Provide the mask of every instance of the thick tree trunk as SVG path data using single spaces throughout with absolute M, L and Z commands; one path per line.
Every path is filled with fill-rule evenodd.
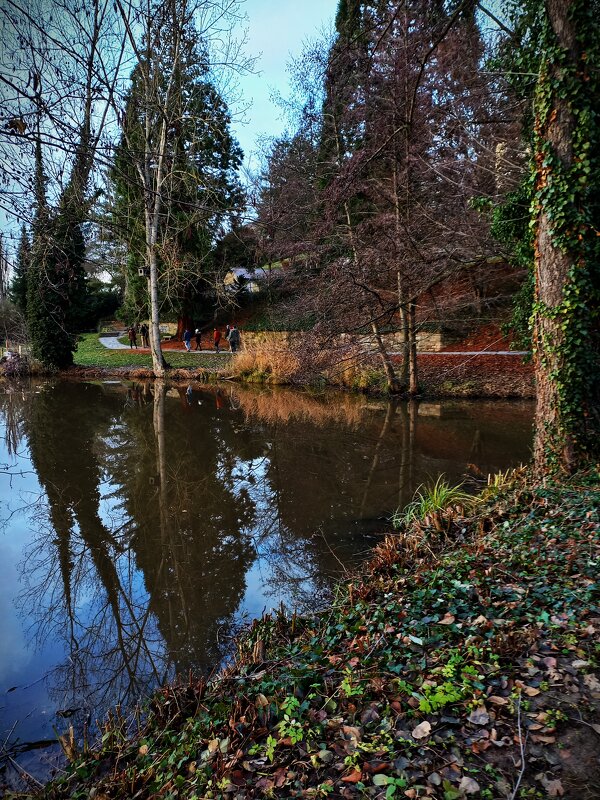
M 575 152 L 576 129 L 579 124 L 575 104 L 580 103 L 585 91 L 566 90 L 569 68 L 581 83 L 585 80 L 584 61 L 573 12 L 574 0 L 546 0 L 546 11 L 558 45 L 567 55 L 563 66 L 554 55 L 548 55 L 540 71 L 536 117 L 536 157 L 538 209 L 535 242 L 535 290 L 534 347 L 537 396 L 534 453 L 536 474 L 541 478 L 550 471 L 572 473 L 580 466 L 589 448 L 594 410 L 593 383 L 585 374 L 586 370 L 594 370 L 595 355 L 593 310 L 585 308 L 594 302 L 580 295 L 578 282 L 587 265 L 581 243 L 584 233 L 577 237 L 568 225 L 561 227 L 561 216 L 566 219 L 586 202 L 582 187 L 568 185 L 569 198 L 565 186 L 580 155 Z M 556 214 L 556 192 L 565 194 L 560 199 L 560 215 Z M 573 305 L 582 310 L 574 313 Z

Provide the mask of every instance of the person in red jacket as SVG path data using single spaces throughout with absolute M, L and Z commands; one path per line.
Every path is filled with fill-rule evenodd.
M 215 328 L 214 331 L 213 338 L 215 350 L 216 352 L 220 352 L 220 343 L 222 336 L 221 331 L 217 328 Z

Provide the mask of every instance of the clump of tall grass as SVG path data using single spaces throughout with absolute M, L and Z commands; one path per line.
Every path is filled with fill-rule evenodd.
M 228 373 L 248 382 L 279 384 L 293 383 L 298 382 L 298 378 L 301 373 L 301 364 L 294 351 L 286 347 L 282 348 L 258 344 L 250 349 L 244 350 L 235 355 L 227 369 Z
M 462 483 L 456 486 L 450 485 L 444 475 L 440 475 L 432 486 L 419 485 L 411 502 L 403 509 L 398 509 L 394 514 L 391 521 L 395 529 L 403 529 L 412 525 L 420 527 L 433 528 L 439 532 L 448 532 L 455 518 L 464 515 L 465 511 L 472 509 L 478 501 L 476 497 L 464 491 Z

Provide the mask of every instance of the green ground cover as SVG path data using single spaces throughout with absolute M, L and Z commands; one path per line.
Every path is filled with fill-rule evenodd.
M 560 485 L 529 488 L 524 479 L 501 476 L 467 518 L 457 506 L 433 520 L 409 520 L 377 547 L 359 577 L 340 586 L 326 611 L 305 617 L 274 615 L 258 620 L 238 643 L 236 661 L 213 681 L 194 680 L 159 690 L 135 724 L 116 713 L 105 725 L 101 743 L 76 760 L 67 774 L 37 795 L 46 798 L 229 798 L 443 798 L 573 798 L 591 800 L 600 796 L 600 765 L 597 758 L 600 733 L 600 475 L 595 471 Z
M 151 356 L 147 353 L 143 353 L 135 349 L 111 350 L 100 343 L 98 334 L 85 334 L 80 339 L 74 357 L 75 366 L 104 368 L 127 367 L 141 367 L 150 369 L 152 365 Z M 175 368 L 200 369 L 210 369 L 221 368 L 226 365 L 231 357 L 229 353 L 218 354 L 205 352 L 193 353 L 165 351 L 165 356 L 169 364 Z

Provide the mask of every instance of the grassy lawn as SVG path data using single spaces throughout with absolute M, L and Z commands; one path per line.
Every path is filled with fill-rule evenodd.
M 77 366 L 108 368 L 123 367 L 137 367 L 152 368 L 152 360 L 149 353 L 143 353 L 138 350 L 109 350 L 99 342 L 99 334 L 84 334 L 78 343 L 78 347 L 74 355 L 74 361 Z M 165 358 L 172 367 L 194 369 L 223 367 L 230 361 L 230 354 L 196 353 L 165 351 Z

